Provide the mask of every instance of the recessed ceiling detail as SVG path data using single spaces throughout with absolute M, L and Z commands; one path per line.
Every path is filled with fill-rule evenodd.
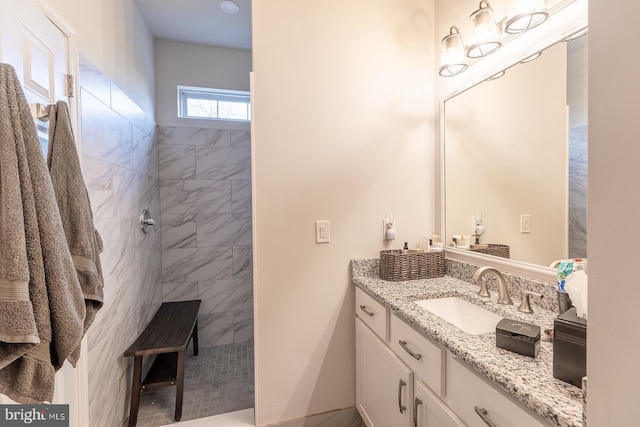
M 232 0 L 134 0 L 154 37 L 160 39 L 248 50 L 251 50 L 251 0 Z M 237 9 L 236 13 L 225 12 L 226 8 L 235 5 Z
M 234 14 L 238 13 L 240 9 L 238 5 L 238 4 L 233 1 L 227 0 L 223 0 L 220 4 L 220 8 L 226 13 L 230 14 Z

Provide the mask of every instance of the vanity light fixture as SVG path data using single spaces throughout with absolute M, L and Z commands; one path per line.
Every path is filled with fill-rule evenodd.
M 482 0 L 479 5 L 479 9 L 471 14 L 470 19 L 473 24 L 473 29 L 471 37 L 471 42 L 467 49 L 467 56 L 470 58 L 478 58 L 486 56 L 494 52 L 501 47 L 500 34 L 494 17 L 493 10 L 487 0 Z
M 450 34 L 442 39 L 441 65 L 438 73 L 444 77 L 452 77 L 464 71 L 472 64 L 499 49 L 503 43 L 507 43 L 520 34 L 545 22 L 549 16 L 555 13 L 565 4 L 574 0 L 561 0 L 548 10 L 546 6 L 546 0 L 508 0 L 508 13 L 506 17 L 500 20 L 500 25 L 496 24 L 493 10 L 487 0 L 480 0 L 479 8 L 470 15 L 473 26 L 469 45 L 463 46 L 462 37 L 457 27 L 451 27 Z M 537 53 L 521 61 L 523 63 L 531 61 L 539 57 L 541 53 Z M 586 29 L 573 35 L 564 41 L 579 37 L 586 33 Z M 503 76 L 499 73 L 487 79 L 489 80 Z M 463 56 L 460 51 L 465 52 Z
M 506 72 L 507 71 L 503 70 L 486 79 L 488 81 L 495 80 L 500 78 L 506 74 Z
M 536 59 L 542 55 L 542 51 L 540 51 L 520 61 L 522 64 L 530 62 Z
M 466 62 L 465 49 L 461 34 L 456 26 L 452 26 L 450 29 L 450 34 L 446 36 L 442 39 L 442 44 L 441 65 L 438 73 L 442 76 L 449 77 L 454 76 L 466 70 L 468 66 Z
M 518 34 L 523 33 L 545 22 L 549 16 L 549 12 L 545 4 L 545 0 L 509 0 L 508 7 L 507 19 L 505 24 L 504 31 L 509 34 Z
M 224 0 L 220 2 L 220 8 L 226 13 L 231 14 L 235 14 L 239 12 L 240 8 L 238 4 L 233 1 L 229 0 Z
M 588 33 L 588 27 L 585 28 L 571 35 L 562 41 L 566 42 L 577 39 L 584 36 Z

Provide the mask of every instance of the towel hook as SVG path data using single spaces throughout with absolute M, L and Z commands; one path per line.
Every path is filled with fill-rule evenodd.
M 147 209 L 143 209 L 141 212 L 139 219 L 140 219 L 140 226 L 143 233 L 146 234 L 148 233 L 147 228 L 151 225 L 156 233 L 157 231 L 157 225 L 155 220 L 151 218 L 151 214 L 150 213 Z
M 39 120 L 45 122 L 49 120 L 49 110 L 52 105 L 44 105 L 40 103 L 34 103 L 29 105 L 32 116 L 35 120 Z

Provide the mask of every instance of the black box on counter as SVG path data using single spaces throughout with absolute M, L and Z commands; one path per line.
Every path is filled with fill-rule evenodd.
M 582 387 L 582 379 L 586 374 L 586 347 L 587 321 L 581 318 L 576 315 L 576 308 L 572 307 L 554 320 L 553 357 L 553 376 L 556 378 L 579 387 Z
M 540 327 L 520 321 L 504 318 L 496 326 L 496 345 L 501 348 L 521 354 L 533 357 L 537 357 L 540 347 Z

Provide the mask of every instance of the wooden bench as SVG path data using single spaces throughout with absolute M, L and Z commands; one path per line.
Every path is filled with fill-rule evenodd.
M 134 369 L 132 383 L 131 402 L 129 422 L 130 427 L 136 426 L 140 400 L 142 390 L 176 385 L 175 421 L 180 421 L 182 414 L 184 383 L 185 353 L 190 339 L 193 338 L 193 347 L 194 355 L 198 356 L 197 314 L 201 300 L 190 301 L 163 303 L 154 317 L 144 331 L 137 339 L 124 353 L 124 357 L 134 356 Z M 143 356 L 157 355 L 145 379 L 141 381 Z

